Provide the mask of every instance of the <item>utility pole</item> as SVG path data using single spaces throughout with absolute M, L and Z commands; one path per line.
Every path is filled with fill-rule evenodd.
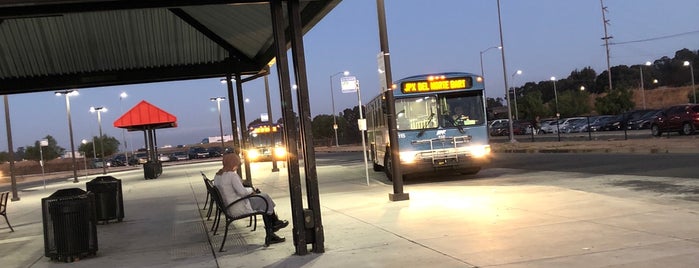
M 607 26 L 609 24 L 609 20 L 606 19 L 606 12 L 608 12 L 607 8 L 608 7 L 604 6 L 603 0 L 600 0 L 602 13 L 603 22 L 604 30 L 604 37 L 600 39 L 602 39 L 605 41 L 606 57 L 608 76 L 608 84 L 610 92 L 613 89 L 612 84 L 612 77 L 610 63 L 609 39 L 612 39 L 613 37 L 608 35 Z

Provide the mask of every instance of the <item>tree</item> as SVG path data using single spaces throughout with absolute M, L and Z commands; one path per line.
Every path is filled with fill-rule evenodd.
M 104 147 L 104 156 L 109 156 L 113 154 L 118 152 L 118 148 L 121 143 L 115 138 L 107 135 L 103 135 L 101 139 L 99 137 L 95 136 L 87 142 L 79 146 L 78 150 L 88 156 L 95 155 L 98 159 L 103 157 L 101 149 L 102 143 Z M 94 141 L 94 146 L 92 145 Z
M 632 94 L 630 90 L 623 88 L 613 90 L 605 96 L 596 98 L 595 106 L 596 110 L 599 114 L 619 114 L 630 110 L 636 106 L 631 100 Z
M 50 160 L 58 158 L 65 153 L 65 149 L 57 145 L 56 140 L 50 135 L 48 135 L 43 138 L 48 141 L 48 146 L 41 147 L 39 140 L 35 141 L 34 146 L 27 146 L 24 151 L 24 159 L 39 161 L 42 155 L 44 160 Z

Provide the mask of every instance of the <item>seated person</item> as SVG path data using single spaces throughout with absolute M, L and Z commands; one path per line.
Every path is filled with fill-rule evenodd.
M 219 170 L 214 178 L 214 185 L 220 190 L 223 203 L 227 205 L 245 196 L 256 194 L 261 196 L 267 201 L 268 207 L 263 217 L 266 232 L 265 245 L 284 242 L 285 238 L 277 236 L 275 232 L 287 226 L 289 222 L 285 220 L 283 221 L 279 219 L 274 210 L 275 204 L 269 195 L 251 187 L 243 187 L 242 180 L 236 171 L 242 162 L 236 153 L 228 153 L 223 156 L 223 168 Z M 261 198 L 252 198 L 228 208 L 229 213 L 235 215 L 255 211 L 264 211 L 265 203 Z
M 453 111 L 451 118 L 452 119 L 455 126 L 460 125 L 472 125 L 476 124 L 477 120 L 471 120 L 469 115 L 465 112 L 465 110 L 463 106 L 457 105 L 458 106 L 454 106 Z

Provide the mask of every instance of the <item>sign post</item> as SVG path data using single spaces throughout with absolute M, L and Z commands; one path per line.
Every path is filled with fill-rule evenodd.
M 359 83 L 355 76 L 345 76 L 341 78 L 341 85 L 342 93 L 350 93 L 357 92 L 359 113 L 358 126 L 360 133 L 362 137 L 362 145 L 363 149 L 362 153 L 364 158 L 365 168 L 365 174 L 367 186 L 369 186 L 368 164 L 367 155 L 365 136 L 366 126 L 366 122 L 363 116 L 363 113 L 361 97 Z
M 45 147 L 49 145 L 47 139 L 44 139 L 40 141 L 40 164 L 42 172 L 42 176 L 44 189 L 46 189 L 45 173 L 44 169 L 43 152 L 43 147 Z

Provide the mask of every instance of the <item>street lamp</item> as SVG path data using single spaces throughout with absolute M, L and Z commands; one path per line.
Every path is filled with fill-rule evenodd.
M 693 103 L 697 103 L 696 98 L 696 92 L 695 87 L 694 76 L 693 65 L 688 61 L 684 61 L 683 66 L 688 66 L 690 67 L 691 79 L 692 87 L 693 99 Z
M 85 149 L 83 157 L 84 161 L 85 173 L 85 179 L 89 178 L 88 177 L 88 173 L 87 158 L 87 153 Z M 85 145 L 89 142 L 85 139 L 82 139 L 81 142 L 84 146 Z M 93 145 L 94 147 L 94 143 L 93 141 Z M 94 150 L 93 151 L 94 153 Z
M 101 112 L 107 112 L 107 108 L 105 107 L 96 107 L 92 106 L 94 107 L 90 107 L 90 112 L 93 113 L 97 112 L 98 123 L 99 127 L 99 135 L 101 151 L 103 174 L 106 174 L 106 164 L 104 151 L 104 147 L 103 143 L 104 139 L 102 132 L 101 116 Z
M 69 97 L 79 95 L 78 91 L 74 90 L 63 90 L 61 91 L 56 91 L 55 94 L 57 96 L 65 95 L 67 116 L 69 128 L 69 132 L 71 149 L 72 162 L 73 168 L 74 178 L 73 182 L 75 183 L 79 182 L 77 174 L 77 164 L 75 154 L 74 141 L 73 136 L 71 116 L 70 109 L 70 104 Z
M 514 101 L 515 113 L 515 119 L 518 120 L 518 113 L 517 98 L 516 87 L 514 86 L 514 82 L 512 83 L 513 84 L 512 88 L 513 88 Z M 516 72 L 512 74 L 512 80 L 514 81 L 515 76 L 516 75 L 520 75 L 522 74 L 522 70 L 517 70 Z
M 330 75 L 330 84 L 331 100 L 332 104 L 333 120 L 333 126 L 335 138 L 335 143 L 336 147 L 339 147 L 339 144 L 337 132 L 338 126 L 337 126 L 335 110 L 334 97 L 333 81 L 333 77 L 337 75 L 342 74 L 346 76 L 350 74 L 349 71 L 342 71 L 344 72 L 340 72 Z
M 214 97 L 210 98 L 210 101 L 215 102 L 217 103 L 217 107 L 219 120 L 220 131 L 221 139 L 221 147 L 222 153 L 225 152 L 224 138 L 223 131 L 222 121 L 221 110 L 221 104 L 219 104 L 227 98 L 224 97 Z M 246 102 L 250 101 L 246 98 Z
M 585 91 L 586 88 L 584 86 L 580 86 L 580 91 Z
M 646 109 L 645 92 L 644 86 L 643 69 L 643 65 L 639 65 L 640 75 L 640 85 L 642 93 L 643 110 L 644 109 Z M 644 65 L 647 66 L 651 66 L 651 62 L 650 61 L 646 61 Z
M 557 132 L 558 137 L 558 141 L 560 141 L 560 132 L 559 123 L 560 117 L 558 103 L 557 96 L 556 81 L 556 77 L 552 76 L 549 80 L 553 81 L 553 86 L 555 101 L 556 120 Z
M 129 161 L 128 150 L 128 144 L 127 144 L 125 132 L 126 130 L 122 128 L 122 139 L 124 143 L 124 148 L 125 162 L 128 166 Z M 123 113 L 123 104 L 122 100 L 128 96 L 126 92 L 121 92 L 119 96 L 120 104 L 120 111 L 122 115 Z
M 480 61 L 481 73 L 481 77 L 484 77 L 483 59 L 483 54 L 489 50 L 492 49 L 496 48 L 498 49 L 502 49 L 502 47 L 500 46 L 493 46 L 481 51 L 480 52 Z

